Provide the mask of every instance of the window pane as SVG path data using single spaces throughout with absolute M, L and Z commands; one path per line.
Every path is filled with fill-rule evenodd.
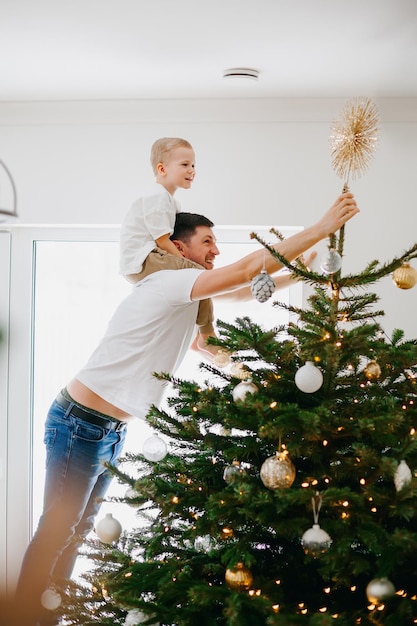
M 42 507 L 45 453 L 43 443 L 43 433 L 44 421 L 50 404 L 57 394 L 84 364 L 99 341 L 116 306 L 130 291 L 131 287 L 118 273 L 118 242 L 66 241 L 36 241 L 35 246 L 35 282 L 33 394 L 33 530 L 37 526 Z M 247 316 L 268 328 L 286 322 L 289 314 L 272 307 L 273 298 L 263 305 L 255 301 L 236 304 L 215 303 L 215 314 L 217 318 L 231 322 L 238 316 Z M 144 440 L 152 433 L 151 429 L 141 419 L 129 424 L 126 450 L 140 451 Z M 253 244 L 221 243 L 221 254 L 217 263 L 218 267 L 233 261 L 254 249 Z M 190 352 L 177 374 L 183 378 L 203 381 L 208 375 L 197 368 L 202 359 L 198 354 Z M 105 502 L 99 517 L 111 511 L 119 520 L 125 528 L 137 523 L 134 508 Z M 296 286 L 279 292 L 278 300 L 287 302 L 291 294 L 292 302 L 301 295 L 300 286 Z M 116 480 L 108 495 L 123 495 Z M 78 564 L 78 572 L 83 565 Z

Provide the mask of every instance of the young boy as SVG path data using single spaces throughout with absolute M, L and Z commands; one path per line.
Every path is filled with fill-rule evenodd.
M 146 276 L 158 270 L 191 268 L 200 266 L 184 258 L 170 239 L 174 229 L 176 214 L 181 211 L 180 203 L 173 197 L 178 188 L 189 189 L 195 177 L 195 156 L 193 148 L 187 140 L 179 138 L 160 138 L 152 145 L 150 159 L 155 177 L 155 187 L 152 194 L 142 197 L 135 201 L 122 223 L 120 238 L 120 272 L 130 283 L 137 283 Z M 196 323 L 199 331 L 192 348 L 202 351 L 211 359 L 217 352 L 219 348 L 205 344 L 208 336 L 215 336 L 213 309 L 211 298 L 200 302 Z

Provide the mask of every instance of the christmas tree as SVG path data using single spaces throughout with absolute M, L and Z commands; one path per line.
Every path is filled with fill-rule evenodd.
M 264 241 L 259 240 L 272 255 L 311 288 L 306 307 L 299 308 L 276 302 L 293 314 L 291 323 L 267 330 L 244 316 L 231 323 L 218 322 L 219 344 L 232 361 L 224 367 L 201 363 L 206 375 L 205 385 L 159 373 L 159 379 L 170 381 L 172 390 L 165 408 L 152 407 L 147 418 L 156 432 L 140 454 L 129 454 L 113 473 L 127 488 L 125 500 L 137 509 L 138 528 L 122 534 L 110 516 L 87 549 L 95 567 L 85 575 L 85 585 L 70 583 L 60 608 L 68 624 L 107 624 L 160 626 L 262 626 L 382 624 L 396 626 L 417 623 L 417 581 L 414 570 L 417 545 L 417 404 L 416 400 L 417 340 L 406 340 L 400 329 L 387 338 L 380 321 L 384 311 L 375 309 L 379 298 L 365 289 L 391 273 L 398 288 L 409 288 L 415 285 L 417 272 L 408 263 L 417 256 L 417 244 L 388 263 L 370 262 L 362 273 L 343 275 L 344 230 L 329 237 L 328 252 L 315 273 L 300 261 L 290 264 Z
M 171 382 L 175 390 L 165 411 L 154 406 L 147 417 L 157 433 L 142 454 L 128 456 L 125 461 L 136 475 L 113 468 L 117 478 L 129 487 L 127 498 L 146 522 L 112 543 L 112 534 L 91 546 L 96 568 L 86 576 L 94 591 L 71 589 L 72 599 L 67 601 L 67 619 L 74 624 L 244 625 L 319 624 L 417 624 L 417 581 L 415 577 L 415 551 L 417 547 L 417 482 L 409 468 L 417 468 L 416 403 L 417 340 L 406 341 L 398 329 L 388 340 L 376 319 L 383 313 L 372 309 L 377 297 L 359 289 L 393 272 L 400 287 L 414 281 L 414 271 L 407 262 L 417 255 L 417 245 L 388 264 L 371 263 L 361 274 L 342 277 L 340 269 L 329 274 L 313 274 L 300 265 L 291 269 L 315 285 L 306 308 L 298 309 L 280 303 L 297 316 L 299 322 L 266 331 L 246 317 L 229 324 L 219 322 L 221 345 L 233 355 L 228 369 L 202 364 L 208 375 L 207 386 L 159 375 Z M 168 454 L 159 454 L 158 443 L 167 442 Z M 335 263 L 334 248 L 326 263 Z

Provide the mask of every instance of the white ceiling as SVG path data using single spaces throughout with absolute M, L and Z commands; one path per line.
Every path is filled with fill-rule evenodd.
M 417 97 L 417 0 L 209 0 L 205 2 L 192 0 L 0 0 L 0 101 L 119 100 L 149 98 L 218 98 L 245 97 L 272 98 L 383 97 Z M 222 78 L 223 71 L 232 67 L 247 67 L 259 70 L 259 82 L 247 80 L 241 84 Z

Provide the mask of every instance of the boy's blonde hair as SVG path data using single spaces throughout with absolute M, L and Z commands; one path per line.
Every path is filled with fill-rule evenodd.
M 192 149 L 191 144 L 187 140 L 180 138 L 174 138 L 164 137 L 166 138 L 161 138 L 155 141 L 151 149 L 150 161 L 155 175 L 157 174 L 157 167 L 158 163 L 165 163 L 170 154 L 173 150 L 179 147 L 183 147 Z

